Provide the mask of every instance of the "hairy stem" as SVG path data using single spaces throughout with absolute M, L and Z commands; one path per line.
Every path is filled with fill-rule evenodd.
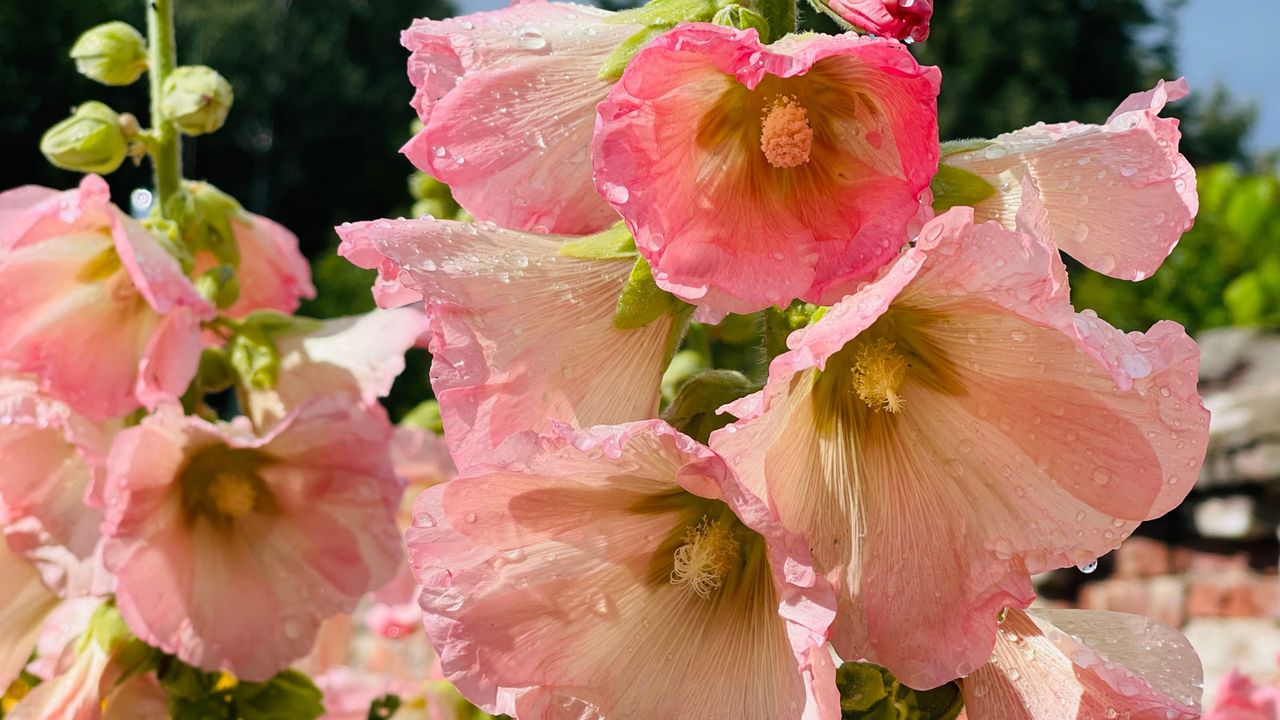
M 148 0 L 147 21 L 149 44 L 150 116 L 155 143 L 151 153 L 156 199 L 156 213 L 164 218 L 172 200 L 181 193 L 181 138 L 174 125 L 165 118 L 161 106 L 164 83 L 176 65 L 176 53 L 174 35 L 173 0 Z

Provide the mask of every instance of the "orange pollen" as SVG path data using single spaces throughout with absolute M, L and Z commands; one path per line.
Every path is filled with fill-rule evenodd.
M 762 118 L 761 148 L 768 162 L 776 168 L 793 168 L 807 163 L 810 159 L 814 134 L 809 124 L 806 109 L 799 105 L 795 96 L 783 96 L 775 99 L 766 110 Z

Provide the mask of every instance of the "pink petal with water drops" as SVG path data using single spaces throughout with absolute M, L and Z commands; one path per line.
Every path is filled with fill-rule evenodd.
M 1194 169 L 1179 151 L 1179 120 L 1157 115 L 1167 104 L 1188 94 L 1185 79 L 1169 82 L 1160 81 L 1154 90 L 1130 96 L 1102 126 L 1076 123 L 1040 124 L 998 136 L 988 145 L 945 157 L 944 162 L 977 174 L 996 186 L 996 195 L 976 205 L 977 218 L 997 220 L 1012 230 L 1020 222 L 1093 270 L 1126 280 L 1141 280 L 1153 274 L 1193 222 L 1198 206 Z
M 402 150 L 416 166 L 449 185 L 456 200 L 475 217 L 518 229 L 579 235 L 600 230 L 616 221 L 615 214 L 593 189 L 590 148 L 596 104 L 605 98 L 611 83 L 597 75 L 614 48 L 641 28 L 633 24 L 609 22 L 614 14 L 584 5 L 550 2 L 524 4 L 442 20 L 418 20 L 402 34 L 402 42 L 410 51 L 409 76 L 417 90 L 413 103 L 424 126 Z
M 730 462 L 749 487 L 773 503 L 787 526 L 808 536 L 815 547 L 815 563 L 835 584 L 842 604 L 832 640 L 841 657 L 869 657 L 913 687 L 931 687 L 965 674 L 984 662 L 995 639 L 995 616 L 1004 606 L 1025 607 L 1034 597 L 1028 576 L 1056 567 L 1085 565 L 1119 545 L 1140 521 L 1164 515 L 1187 494 L 1205 453 L 1208 418 L 1196 391 L 1198 348 L 1175 323 L 1159 323 L 1146 333 L 1121 333 L 1089 314 L 1072 313 L 1061 262 L 1050 245 L 991 223 L 973 225 L 970 209 L 956 208 L 926 225 L 917 244 L 878 280 L 834 306 L 817 322 L 788 338 L 789 351 L 774 359 L 765 389 L 723 408 L 740 419 L 712 436 L 710 444 Z

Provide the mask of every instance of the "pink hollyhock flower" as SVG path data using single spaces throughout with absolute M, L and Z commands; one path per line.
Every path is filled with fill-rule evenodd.
M 834 302 L 895 256 L 907 239 L 907 227 L 920 210 L 919 198 L 936 172 L 939 154 L 936 101 L 940 80 L 937 68 L 919 66 L 900 43 L 870 37 L 805 35 L 763 46 L 754 29 L 744 31 L 708 24 L 684 24 L 657 38 L 638 53 L 599 110 L 593 153 L 598 188 L 627 222 L 660 287 L 709 311 L 746 313 L 799 298 L 820 303 Z
M 459 204 L 475 217 L 511 228 L 584 235 L 612 225 L 617 217 L 593 189 L 590 148 L 596 104 L 605 98 L 611 83 L 597 75 L 614 48 L 642 28 L 636 25 L 610 22 L 614 14 L 584 5 L 555 2 L 534 2 L 442 20 L 417 20 L 402 36 L 402 44 L 411 51 L 408 76 L 417 90 L 412 103 L 424 126 L 402 150 L 416 166 L 448 185 Z
M 673 321 L 667 314 L 639 329 L 618 329 L 613 323 L 617 301 L 633 267 L 634 258 L 593 260 L 562 256 L 558 251 L 569 238 L 504 230 L 487 223 L 473 225 L 427 218 L 414 220 L 383 220 L 343 225 L 337 229 L 344 242 L 338 252 L 364 267 L 373 251 L 397 267 L 397 280 L 426 298 L 430 322 L 431 382 L 441 407 L 446 439 L 460 470 L 487 459 L 504 439 L 520 431 L 548 429 L 550 417 L 583 427 L 655 417 Z
M 230 219 L 240 260 L 237 269 L 237 279 L 240 291 L 237 301 L 224 311 L 229 317 L 242 317 L 256 310 L 275 310 L 285 313 L 293 313 L 298 309 L 301 298 L 315 298 L 316 291 L 312 283 L 309 263 L 300 251 L 298 239 L 292 232 L 270 219 L 251 213 L 242 211 Z M 198 275 L 217 266 L 219 262 L 209 253 L 198 253 L 194 273 Z
M 4 588 L 4 602 L 0 604 L 0 688 L 7 688 L 18 676 L 27 663 L 38 640 L 45 620 L 59 605 L 59 597 L 46 587 L 37 569 L 20 553 L 10 548 L 4 537 L 0 534 L 0 588 Z
M 414 308 L 399 308 L 321 321 L 296 318 L 291 329 L 271 335 L 281 360 L 279 378 L 273 387 L 265 390 L 251 389 L 246 393 L 246 412 L 257 427 L 265 427 L 316 396 L 344 393 L 355 400 L 369 404 L 388 393 L 395 379 L 404 370 L 404 354 L 427 329 L 427 317 L 421 310 Z
M 414 527 L 406 536 L 415 575 L 422 586 L 428 635 L 439 652 L 446 677 L 484 711 L 521 717 L 770 719 L 839 717 L 832 661 L 825 642 L 834 602 L 828 586 L 813 573 L 805 540 L 783 529 L 768 510 L 742 487 L 719 456 L 658 420 L 574 431 L 559 424 L 541 441 L 519 436 L 503 449 L 510 469 L 459 478 L 426 491 L 417 502 Z
M 263 437 L 250 436 L 245 423 L 214 425 L 167 406 L 117 436 L 108 460 L 104 561 L 117 578 L 116 602 L 131 630 L 145 641 L 205 670 L 226 669 L 247 680 L 265 680 L 310 649 L 322 618 L 352 610 L 361 596 L 391 579 L 401 555 L 393 514 L 402 492 L 386 458 L 390 427 L 379 407 L 361 406 L 341 396 L 315 400 L 282 419 Z
M 1193 222 L 1198 206 L 1194 169 L 1179 152 L 1179 120 L 1158 115 L 1168 101 L 1180 100 L 1188 91 L 1186 81 L 1161 82 L 1153 90 L 1129 96 L 1102 126 L 1072 122 L 1048 125 L 1043 123 L 999 136 L 988 144 L 947 156 L 945 162 L 981 176 L 997 188 L 995 195 L 974 207 L 978 220 L 995 220 L 1012 230 L 1020 220 L 1036 228 L 1037 233 L 1094 271 L 1122 279 L 1141 280 L 1152 275 Z
M 1200 717 L 1199 706 L 1202 678 L 1201 663 L 1193 648 L 1180 633 L 1145 617 L 1120 613 L 1073 610 L 1010 610 L 1000 628 L 991 661 L 961 681 L 968 720 L 1062 720 L 1068 718 L 1117 718 L 1125 720 L 1194 720 Z
M 973 225 L 971 208 L 956 208 L 926 224 L 916 247 L 903 254 L 880 279 L 835 305 L 818 321 L 788 338 L 789 351 L 773 359 L 765 389 L 722 408 L 740 419 L 711 436 L 711 442 L 753 490 L 773 503 L 786 525 L 810 538 L 817 568 L 834 582 L 841 604 L 832 642 L 842 658 L 867 658 L 887 667 L 909 687 L 929 688 L 968 673 L 985 661 L 995 640 L 997 614 L 1004 607 L 1026 607 L 1034 597 L 1029 576 L 1051 568 L 1086 564 L 1117 546 L 1143 520 L 1160 516 L 1179 504 L 1193 484 L 1206 449 L 1208 416 L 1196 392 L 1199 349 L 1176 323 L 1161 322 L 1146 333 L 1121 333 L 1090 313 L 1072 313 L 1062 263 L 1053 248 L 1028 235 L 1008 231 L 993 223 Z
M 104 427 L 91 423 L 65 405 L 40 392 L 34 381 L 0 374 L 0 457 L 5 458 L 6 468 L 0 475 L 0 526 L 13 543 L 19 543 L 27 557 L 41 568 L 46 584 L 65 595 L 77 595 L 88 589 L 100 534 L 101 511 L 86 504 L 95 475 L 102 471 L 114 423 Z
M 1204 720 L 1280 720 L 1280 685 L 1260 686 L 1244 674 L 1233 668 L 1226 673 L 1220 681 L 1215 697 L 1213 708 L 1204 715 Z
M 179 265 L 148 232 L 110 203 L 108 187 L 99 176 L 86 176 L 77 190 L 53 194 L 43 189 L 20 188 L 0 195 L 6 226 L 0 229 L 0 363 L 37 376 L 44 389 L 95 421 L 125 414 L 142 404 L 153 405 L 162 395 L 183 393 L 196 370 L 201 347 L 199 320 L 212 317 L 213 309 L 196 292 Z
M 849 24 L 874 34 L 912 42 L 926 40 L 929 30 L 929 24 L 933 10 L 933 0 L 820 0 L 820 4 Z

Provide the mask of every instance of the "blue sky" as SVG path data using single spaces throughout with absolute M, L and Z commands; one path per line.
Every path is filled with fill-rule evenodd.
M 1258 101 L 1260 110 L 1259 121 L 1249 146 L 1256 150 L 1280 147 L 1280 41 L 1275 34 L 1280 25 L 1280 0 L 1191 0 L 1183 12 L 1179 41 L 1180 49 L 1179 66 L 1190 82 L 1193 92 L 1210 92 L 1217 80 L 1222 80 L 1238 99 Z M 498 8 L 508 4 L 507 0 L 459 0 L 465 12 Z

